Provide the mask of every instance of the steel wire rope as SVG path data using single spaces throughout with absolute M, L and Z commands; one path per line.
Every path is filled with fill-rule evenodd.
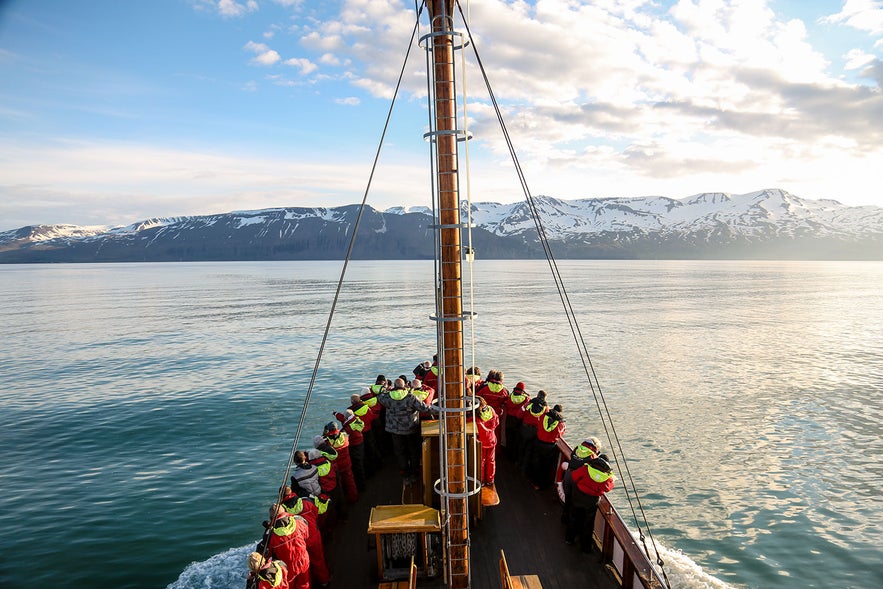
M 492 103 L 526 200 L 531 211 L 541 245 L 545 254 L 573 336 L 578 348 L 583 366 L 609 443 L 615 440 L 628 480 L 628 484 L 625 489 L 628 502 L 638 529 L 645 553 L 650 558 L 649 550 L 644 541 L 644 534 L 640 519 L 642 518 L 656 555 L 656 561 L 665 580 L 666 585 L 670 585 L 659 550 L 651 531 L 647 517 L 630 470 L 598 379 L 587 346 L 565 287 L 535 202 L 528 185 L 503 118 L 501 109 L 492 90 L 490 82 L 459 1 L 456 2 L 464 23 L 478 65 Z M 633 505 L 629 487 L 635 495 L 635 501 L 641 514 L 639 519 Z
M 476 321 L 474 287 L 474 262 L 475 258 L 472 237 L 472 209 L 471 172 L 469 152 L 470 137 L 469 131 L 466 53 L 464 45 L 461 52 L 461 63 L 460 68 L 462 80 L 463 130 L 464 158 L 466 179 L 467 225 L 467 246 L 466 257 L 468 264 L 469 276 L 470 350 L 470 369 L 476 365 L 475 352 L 475 325 Z M 483 474 L 479 472 L 480 468 L 480 460 L 473 460 L 472 476 L 475 481 L 479 481 Z M 472 391 L 472 401 L 466 394 L 466 384 L 464 381 L 463 386 L 464 395 L 472 406 L 473 422 L 475 418 L 476 405 L 474 401 L 474 387 Z M 480 450 L 478 436 L 474 434 L 472 442 L 474 455 L 478 457 Z M 467 1 L 467 11 L 469 6 Z
M 410 38 L 406 52 L 376 151 L 363 196 L 354 224 L 347 251 L 338 281 L 309 383 L 297 425 L 287 464 L 277 496 L 276 505 L 281 504 L 283 497 L 283 490 L 289 479 L 292 465 L 315 385 L 331 326 L 340 296 L 348 267 L 355 244 L 358 231 L 366 206 L 368 196 L 389 126 L 393 110 L 401 87 L 404 74 L 419 25 L 419 17 L 422 10 L 421 6 Z M 278 514 L 274 512 L 270 517 L 270 530 L 274 526 Z M 263 548 L 262 555 L 266 558 L 269 551 L 269 541 Z

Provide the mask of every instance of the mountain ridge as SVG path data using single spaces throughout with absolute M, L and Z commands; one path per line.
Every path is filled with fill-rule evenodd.
M 545 196 L 534 197 L 532 205 L 538 211 L 556 258 L 684 259 L 883 259 L 883 207 L 868 206 L 850 207 L 831 199 L 807 200 L 780 189 L 767 189 L 739 195 L 718 192 L 700 193 L 679 200 L 663 196 L 596 198 L 568 200 Z M 208 215 L 150 218 L 125 226 L 34 225 L 0 233 L 0 263 L 57 262 L 277 260 L 343 259 L 358 212 L 358 204 L 338 207 L 279 207 Z M 381 211 L 368 207 L 360 223 L 354 258 L 359 259 L 423 259 L 433 257 L 432 219 L 429 207 L 397 207 Z M 473 245 L 479 257 L 511 259 L 543 257 L 528 202 L 505 204 L 474 201 L 468 211 L 471 216 Z

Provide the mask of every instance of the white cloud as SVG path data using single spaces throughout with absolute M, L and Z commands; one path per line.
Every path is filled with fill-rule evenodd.
M 300 69 L 302 75 L 307 75 L 317 70 L 318 66 L 306 58 L 290 58 L 284 62 L 285 64 Z
M 244 156 L 214 151 L 179 150 L 147 145 L 105 142 L 64 142 L 51 145 L 0 144 L 0 189 L 5 197 L 0 202 L 1 231 L 36 223 L 54 223 L 123 225 L 155 216 L 197 215 L 236 210 L 283 206 L 336 206 L 360 201 L 368 173 L 368 161 L 356 167 L 329 159 L 326 154 L 306 153 L 293 157 L 281 154 L 276 157 Z M 414 194 L 424 193 L 425 174 L 412 161 L 387 167 L 377 175 L 378 193 L 387 196 L 371 203 L 379 209 L 412 200 Z M 50 177 L 43 172 L 48 169 L 54 170 Z
M 518 1 L 488 0 L 471 5 L 471 28 L 478 32 L 476 41 L 520 152 L 540 170 L 598 171 L 586 161 L 593 157 L 630 176 L 666 180 L 680 176 L 760 178 L 798 177 L 797 168 L 813 178 L 828 158 L 840 160 L 844 153 L 876 162 L 883 156 L 882 94 L 831 75 L 829 59 L 811 45 L 805 24 L 797 19 L 779 20 L 767 0 L 679 0 L 666 13 L 647 1 L 578 3 L 567 0 L 538 0 L 534 5 Z M 379 97 L 391 97 L 414 12 L 396 1 L 347 0 L 340 14 L 313 26 L 301 39 L 302 45 L 350 63 L 344 77 L 353 86 Z M 507 152 L 495 129 L 492 109 L 481 103 L 471 105 L 472 128 L 480 142 L 499 155 Z M 840 15 L 846 20 L 861 18 L 873 30 L 879 3 L 850 1 Z M 406 89 L 415 95 L 423 94 L 422 55 L 416 55 L 405 78 Z M 867 55 L 852 53 L 849 66 L 859 68 L 871 64 Z M 478 80 L 471 81 L 473 99 L 478 99 Z M 363 22 L 377 22 L 372 32 L 364 29 Z M 775 169 L 792 170 L 793 174 L 775 173 Z M 696 185 L 696 193 L 709 188 Z
M 324 65 L 337 66 L 341 65 L 341 61 L 338 57 L 331 53 L 323 53 L 318 61 Z
M 874 35 L 883 35 L 883 3 L 873 0 L 846 0 L 840 12 L 823 18 L 822 22 L 838 24 L 843 24 Z
M 254 0 L 248 0 L 243 3 L 232 0 L 218 0 L 217 5 L 217 9 L 220 14 L 225 17 L 239 17 L 249 13 L 257 11 L 259 8 L 258 3 Z
M 269 48 L 268 46 L 262 43 L 256 43 L 250 40 L 244 47 L 245 50 L 258 54 L 250 61 L 259 65 L 267 66 L 272 65 L 280 61 L 281 57 L 278 52 Z
M 845 69 L 850 70 L 862 69 L 873 62 L 877 58 L 873 55 L 870 55 L 859 49 L 851 49 L 846 55 L 846 60 Z
M 348 106 L 358 106 L 361 102 L 358 97 L 348 97 L 344 98 L 335 99 L 334 103 Z

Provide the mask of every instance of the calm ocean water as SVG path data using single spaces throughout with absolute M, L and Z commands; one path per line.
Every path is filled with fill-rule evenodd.
M 339 262 L 0 266 L 0 552 L 0 587 L 243 587 L 245 552 L 260 536 L 260 523 L 281 479 L 340 267 Z M 676 587 L 883 587 L 883 264 L 788 262 L 635 262 L 581 261 L 560 264 L 635 480 Z M 477 365 L 505 370 L 509 385 L 521 379 L 565 406 L 570 442 L 602 432 L 545 263 L 480 261 L 476 265 Z M 431 355 L 435 332 L 424 300 L 432 294 L 430 262 L 362 262 L 352 265 L 307 420 L 308 437 L 378 372 L 397 376 Z M 617 488 L 612 499 L 625 512 L 625 495 Z

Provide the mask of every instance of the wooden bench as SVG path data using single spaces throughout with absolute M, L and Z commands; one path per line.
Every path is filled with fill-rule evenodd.
M 417 567 L 414 561 L 414 557 L 412 555 L 411 559 L 409 579 L 407 580 L 388 582 L 382 582 L 379 584 L 378 589 L 416 589 Z
M 503 550 L 501 550 L 500 567 L 501 589 L 542 589 L 541 583 L 537 575 L 520 575 L 514 576 L 510 575 L 505 555 Z

